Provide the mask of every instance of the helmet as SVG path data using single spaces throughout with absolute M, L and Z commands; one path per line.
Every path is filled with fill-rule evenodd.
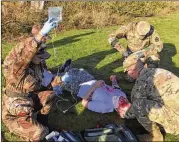
M 151 26 L 148 22 L 144 21 L 139 21 L 136 26 L 136 29 L 138 33 L 140 36 L 144 36 L 148 33 L 149 33 Z

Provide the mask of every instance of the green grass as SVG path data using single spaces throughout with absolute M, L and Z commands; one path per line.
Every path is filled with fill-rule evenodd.
M 83 68 L 87 70 L 98 79 L 102 79 L 109 83 L 109 76 L 112 74 L 116 74 L 119 80 L 119 85 L 121 86 L 128 96 L 130 96 L 130 92 L 133 85 L 128 83 L 123 80 L 123 75 L 122 62 L 121 55 L 114 50 L 111 49 L 107 41 L 108 35 L 114 30 L 118 28 L 118 26 L 113 27 L 109 27 L 101 29 L 72 30 L 72 31 L 63 32 L 59 34 L 53 38 L 53 42 L 55 49 L 50 42 L 48 51 L 53 55 L 47 62 L 49 68 L 55 68 L 63 63 L 66 59 L 70 58 L 74 61 L 72 63 L 73 67 Z M 64 115 L 55 105 L 50 113 L 49 118 L 49 122 L 51 126 L 57 129 L 62 129 L 69 130 L 80 131 L 87 128 L 95 127 L 97 123 L 103 124 L 115 122 L 117 124 L 123 123 L 127 124 L 130 129 L 136 134 L 142 133 L 144 130 L 139 124 L 136 120 L 124 120 L 120 119 L 116 112 L 107 114 L 101 114 L 95 113 L 83 108 L 80 102 L 72 109 L 74 110 Z M 161 67 L 169 70 L 179 76 L 179 13 L 177 14 L 172 14 L 165 17 L 160 17 L 145 19 L 152 23 L 155 27 L 160 35 L 161 39 L 164 43 L 164 48 L 161 54 Z M 2 124 L 2 134 L 6 140 L 11 141 L 15 141 L 19 140 L 19 138 L 9 133 L 5 126 Z M 2 43 L 2 60 L 4 58 L 12 47 L 12 44 Z M 170 134 L 165 135 L 165 141 L 174 141 L 179 140 L 179 136 L 175 136 Z M 70 97 L 69 92 L 62 96 Z M 54 48 L 56 53 L 56 57 L 54 56 Z M 124 45 L 126 43 L 123 41 Z M 61 103 L 62 107 L 64 105 Z

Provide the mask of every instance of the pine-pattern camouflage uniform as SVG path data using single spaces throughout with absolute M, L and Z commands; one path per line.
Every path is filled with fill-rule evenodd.
M 9 53 L 4 62 L 3 67 L 3 71 L 6 82 L 5 92 L 3 96 L 3 104 L 2 117 L 3 121 L 10 131 L 11 132 L 32 141 L 35 140 L 42 140 L 49 132 L 48 128 L 44 126 L 37 122 L 36 117 L 38 110 L 42 114 L 48 114 L 52 106 L 55 95 L 54 91 L 50 90 L 39 92 L 39 90 L 41 87 L 41 83 L 43 76 L 43 68 L 44 70 L 43 63 L 38 64 L 33 64 L 31 61 L 34 56 L 38 51 L 40 47 L 36 42 L 33 37 L 30 37 L 16 45 Z

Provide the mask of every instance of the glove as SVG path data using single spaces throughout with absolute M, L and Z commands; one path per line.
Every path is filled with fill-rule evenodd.
M 72 75 L 69 75 L 67 71 L 65 74 L 65 76 L 64 74 L 61 78 L 64 83 L 72 83 Z
M 118 39 L 114 37 L 110 37 L 109 39 L 108 37 L 108 42 L 110 43 L 112 48 L 114 48 L 114 46 L 118 43 Z
M 115 39 L 115 37 L 109 37 L 108 40 L 109 44 L 111 44 Z
M 57 24 L 54 20 L 54 18 L 50 18 L 44 25 L 42 29 L 41 28 L 40 33 L 43 37 L 44 36 L 50 32 L 50 30 L 57 26 Z

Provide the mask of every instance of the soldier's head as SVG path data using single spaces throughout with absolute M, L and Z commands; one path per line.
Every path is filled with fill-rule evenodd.
M 143 39 L 149 35 L 151 35 L 153 33 L 154 29 L 154 27 L 147 22 L 145 21 L 139 21 L 136 25 L 136 29 L 137 33 L 141 40 L 142 39 Z
M 140 72 L 144 67 L 144 63 L 137 57 L 130 57 L 130 56 L 126 59 L 125 60 L 123 63 L 123 66 L 124 70 L 128 75 L 129 76 L 134 79 L 137 79 L 140 73 Z

